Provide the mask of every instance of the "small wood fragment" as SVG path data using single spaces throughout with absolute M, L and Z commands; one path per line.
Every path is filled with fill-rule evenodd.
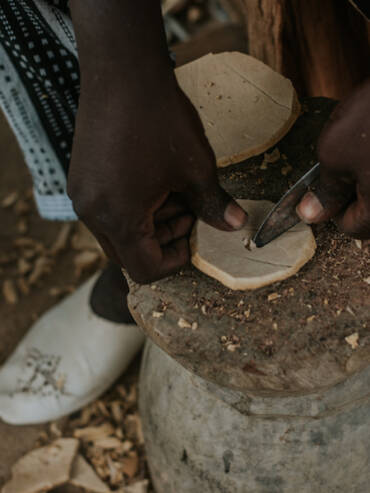
M 51 272 L 52 260 L 45 256 L 43 256 L 38 258 L 35 262 L 34 267 L 29 277 L 28 281 L 30 285 L 36 284 L 43 276 L 50 273 Z
M 71 438 L 63 438 L 55 441 L 50 445 L 33 450 L 21 458 L 12 468 L 12 479 L 2 488 L 2 493 L 37 493 L 46 492 L 61 485 L 66 483 L 70 478 L 70 474 L 73 462 L 76 456 L 79 444 L 78 440 Z
M 183 318 L 180 318 L 178 321 L 178 326 L 181 328 L 192 328 L 192 324 Z
M 28 295 L 30 292 L 30 288 L 28 283 L 26 279 L 22 277 L 17 279 L 17 286 L 22 295 L 28 296 Z
M 81 455 L 78 455 L 75 460 L 72 467 L 71 476 L 69 483 L 70 484 L 78 488 L 81 488 L 85 491 L 91 493 L 108 493 L 110 492 L 109 488 L 105 485 L 97 475 L 92 468 Z
M 99 252 L 95 251 L 84 251 L 74 256 L 75 273 L 76 277 L 80 276 L 82 272 L 91 268 L 97 263 L 100 258 Z
M 65 223 L 60 229 L 56 238 L 50 249 L 50 254 L 55 255 L 59 253 L 65 249 L 67 247 L 69 238 L 72 230 L 73 225 L 69 223 Z
M 1 202 L 1 207 L 3 208 L 7 208 L 12 206 L 17 200 L 19 196 L 19 194 L 17 191 L 13 191 L 4 198 Z
M 111 436 L 115 431 L 113 426 L 109 423 L 104 423 L 103 425 L 94 427 L 93 426 L 77 429 L 74 432 L 74 437 L 81 439 L 85 441 L 92 441 Z
M 28 273 L 32 269 L 32 265 L 25 259 L 26 258 L 20 257 L 18 261 L 17 267 L 18 269 L 19 274 L 23 275 L 22 276 Z
M 356 332 L 352 334 L 346 337 L 345 336 L 345 341 L 350 345 L 353 350 L 357 348 L 358 348 L 359 344 L 358 343 L 359 339 L 359 335 L 358 332 Z
M 14 211 L 18 216 L 24 215 L 30 212 L 31 208 L 30 204 L 26 200 L 20 199 L 16 202 L 16 203 L 14 207 Z
M 268 153 L 267 151 L 264 155 L 263 161 L 260 167 L 260 169 L 265 170 L 268 168 L 268 164 L 272 164 L 277 162 L 280 158 L 280 152 L 278 148 L 275 148 L 272 152 Z
M 6 303 L 15 305 L 19 300 L 17 292 L 14 281 L 9 279 L 8 279 L 4 281 L 2 289 L 3 295 L 6 302 Z
M 149 482 L 148 480 L 143 480 L 126 487 L 120 492 L 123 493 L 146 493 L 148 492 Z
M 27 233 L 28 229 L 28 225 L 26 220 L 23 218 L 19 220 L 17 224 L 17 231 L 19 234 L 23 234 Z
M 125 475 L 129 478 L 133 478 L 136 474 L 138 470 L 139 465 L 139 461 L 137 453 L 135 451 L 131 451 L 128 456 L 124 457 L 122 461 L 122 469 Z
M 107 437 L 103 438 L 100 438 L 96 440 L 94 440 L 94 445 L 101 448 L 105 450 L 117 449 L 121 448 L 122 443 L 121 440 L 115 437 Z
M 80 251 L 90 250 L 94 250 L 101 251 L 101 247 L 95 238 L 92 234 L 82 222 L 78 222 L 76 228 L 76 232 L 72 236 L 71 241 L 71 245 L 73 249 Z

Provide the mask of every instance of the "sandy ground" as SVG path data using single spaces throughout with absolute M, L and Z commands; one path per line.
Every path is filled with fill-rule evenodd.
M 60 252 L 52 262 L 51 270 L 42 277 L 35 285 L 31 286 L 28 295 L 21 292 L 18 283 L 20 278 L 29 279 L 29 274 L 20 275 L 18 262 L 23 251 L 14 248 L 14 242 L 20 238 L 30 238 L 42 244 L 46 249 L 53 245 L 65 223 L 46 221 L 40 218 L 36 210 L 31 193 L 31 180 L 16 142 L 3 117 L 0 115 L 0 152 L 2 164 L 0 170 L 0 246 L 0 365 L 4 362 L 35 320 L 77 286 L 104 264 L 104 259 L 100 259 L 80 275 L 76 274 L 75 258 L 80 253 L 73 248 L 69 242 L 64 250 Z M 82 425 L 78 421 L 81 415 L 92 414 L 89 425 L 99 425 L 110 421 L 108 409 L 112 400 L 121 400 L 122 423 L 117 426 L 127 434 L 126 418 L 137 414 L 137 396 L 136 392 L 140 358 L 139 356 L 129 369 L 109 391 L 97 402 L 57 424 L 64 436 L 73 436 L 75 428 Z M 37 446 L 48 442 L 54 438 L 51 425 L 14 427 L 0 421 L 0 487 L 9 479 L 11 467 L 20 457 Z M 138 468 L 129 482 L 143 479 L 148 476 L 143 445 L 136 442 L 135 433 L 131 433 L 132 450 L 139 458 Z M 15 304 L 8 303 L 3 292 L 4 283 L 10 281 L 14 284 L 18 299 Z M 89 444 L 81 443 L 81 452 L 90 462 L 96 454 L 96 449 Z M 16 204 L 26 200 L 29 211 L 20 215 Z M 4 207 L 4 200 L 16 193 L 18 198 L 12 206 Z M 77 223 L 73 223 L 71 236 L 79 227 Z M 131 398 L 122 398 L 126 388 Z M 102 473 L 102 478 L 109 484 L 109 480 Z M 57 297 L 52 290 L 61 292 Z M 31 258 L 30 263 L 36 260 Z
M 46 310 L 55 301 L 43 293 L 48 288 L 44 287 L 39 289 L 35 289 L 27 298 L 21 299 L 17 305 L 10 305 L 0 296 L 0 361 L 3 362 L 32 323 L 32 319 Z M 0 201 L 12 191 L 18 191 L 20 195 L 27 193 L 31 185 L 31 181 L 14 138 L 2 116 L 0 122 L 0 154 L 1 158 L 0 175 Z M 9 468 L 14 462 L 18 458 L 32 447 L 43 427 L 13 427 L 0 422 L 0 486 L 9 475 Z M 0 209 L 0 252 L 4 253 L 12 248 L 12 241 L 16 233 L 16 226 L 14 222 L 14 216 L 10 209 Z M 42 221 L 34 211 L 30 219 L 32 225 L 41 237 L 49 240 L 54 237 L 60 226 Z M 0 283 L 11 273 L 11 268 L 0 267 Z M 68 263 L 67 258 L 64 263 L 65 268 Z M 55 275 L 56 279 L 58 275 L 56 271 Z

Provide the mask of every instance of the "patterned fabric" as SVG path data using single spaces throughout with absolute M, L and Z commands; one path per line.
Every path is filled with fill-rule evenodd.
M 41 0 L 8 0 L 0 3 L 0 104 L 17 138 L 34 181 L 35 197 L 41 215 L 46 218 L 67 220 L 76 218 L 70 201 L 66 194 L 66 174 L 70 160 L 75 118 L 79 95 L 79 69 L 76 45 L 71 21 L 68 15 L 67 0 L 55 0 L 48 2 Z

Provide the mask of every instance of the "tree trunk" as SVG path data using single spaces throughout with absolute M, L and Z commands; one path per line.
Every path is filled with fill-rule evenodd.
M 370 75 L 370 53 L 368 35 L 368 26 L 364 18 L 345 0 L 263 0 L 242 0 L 244 3 L 250 54 L 260 59 L 292 80 L 300 95 L 325 96 L 340 99 L 348 94 L 354 86 Z

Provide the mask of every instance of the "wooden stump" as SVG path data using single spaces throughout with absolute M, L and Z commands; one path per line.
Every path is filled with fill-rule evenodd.
M 311 96 L 324 96 L 340 99 L 347 95 L 356 85 L 370 75 L 370 52 L 367 32 L 368 24 L 362 16 L 349 4 L 348 0 L 241 0 L 244 4 L 250 54 L 263 61 L 292 80 L 299 94 Z
M 334 225 L 322 225 L 314 229 L 318 247 L 316 255 L 298 274 L 282 282 L 250 292 L 232 291 L 192 268 L 170 278 L 143 287 L 130 282 L 129 306 L 137 322 L 153 342 L 148 343 L 143 359 L 140 386 L 140 408 L 148 460 L 157 493 L 244 493 L 248 491 L 255 493 L 310 493 L 314 492 L 365 493 L 370 480 L 370 384 L 370 287 L 365 281 L 369 275 L 369 253 L 358 248 L 354 241 L 339 234 Z M 222 185 L 236 197 L 275 200 L 315 162 L 315 144 L 321 129 L 334 105 L 330 100 L 314 99 L 303 103 L 304 112 L 291 131 L 278 145 L 282 159 L 261 170 L 262 155 L 220 171 Z
M 335 385 L 370 363 L 370 306 L 369 287 L 364 280 L 369 276 L 369 253 L 358 249 L 354 241 L 338 232 L 333 223 L 314 227 L 318 250 L 313 259 L 296 275 L 280 283 L 249 292 L 232 291 L 192 267 L 178 275 L 147 286 L 130 285 L 129 304 L 135 318 L 153 341 L 184 366 L 202 377 L 215 383 L 242 391 L 251 391 L 263 394 L 288 395 L 313 391 Z M 303 104 L 305 111 L 291 131 L 278 145 L 281 159 L 264 170 L 260 168 L 263 155 L 220 171 L 221 184 L 236 198 L 263 199 L 277 201 L 289 187 L 316 162 L 315 147 L 318 136 L 334 105 L 330 100 L 313 99 Z M 344 338 L 359 332 L 360 346 L 355 352 Z M 234 352 L 227 349 L 230 344 L 234 346 Z
M 322 225 L 314 229 L 318 247 L 315 257 L 296 275 L 282 282 L 250 292 L 232 291 L 192 268 L 170 278 L 145 286 L 130 284 L 129 304 L 136 321 L 155 344 L 148 343 L 142 364 L 140 390 L 140 408 L 149 464 L 157 493 L 231 492 L 278 493 L 305 493 L 329 491 L 363 493 L 369 483 L 370 435 L 370 287 L 365 281 L 369 275 L 369 253 L 357 247 L 354 241 L 339 234 L 334 225 Z M 290 132 L 278 145 L 282 159 L 261 170 L 262 155 L 220 171 L 222 185 L 236 197 L 275 200 L 315 162 L 315 144 L 321 129 L 334 105 L 329 99 L 314 99 L 303 103 L 304 112 Z

